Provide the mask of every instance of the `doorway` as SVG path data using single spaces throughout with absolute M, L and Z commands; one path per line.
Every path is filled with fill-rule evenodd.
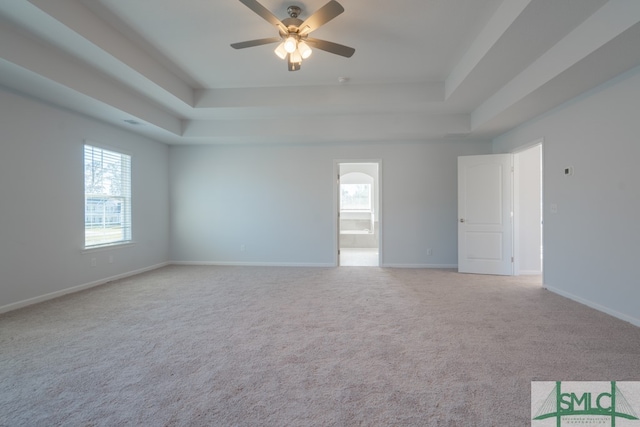
M 542 275 L 542 223 L 542 178 L 543 174 L 542 153 L 542 142 L 541 140 L 511 154 L 502 154 L 467 156 L 461 156 L 458 160 L 458 270 L 465 273 L 511 275 Z
M 381 233 L 380 208 L 380 161 L 350 161 L 348 162 L 338 162 L 336 166 L 338 176 L 336 193 L 337 207 L 337 265 L 342 266 L 380 266 L 380 237 Z
M 542 237 L 543 233 L 542 202 L 542 141 L 514 153 L 514 240 L 514 248 L 515 260 L 514 271 L 515 275 L 542 275 L 543 269 L 543 244 Z

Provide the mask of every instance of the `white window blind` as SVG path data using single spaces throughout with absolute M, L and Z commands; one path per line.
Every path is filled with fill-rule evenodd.
M 85 248 L 131 242 L 131 156 L 89 145 L 84 145 L 85 223 Z

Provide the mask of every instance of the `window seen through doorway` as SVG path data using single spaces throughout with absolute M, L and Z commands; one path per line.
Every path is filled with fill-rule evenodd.
M 340 184 L 340 206 L 342 210 L 371 210 L 371 184 Z

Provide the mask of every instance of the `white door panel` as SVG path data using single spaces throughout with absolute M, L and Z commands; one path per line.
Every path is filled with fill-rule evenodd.
M 467 258 L 471 260 L 500 260 L 504 257 L 502 241 L 503 239 L 502 233 L 470 232 L 466 232 Z
M 458 158 L 458 266 L 460 272 L 467 273 L 513 275 L 512 251 L 513 245 L 512 200 L 512 154 L 501 154 L 499 155 L 465 156 Z

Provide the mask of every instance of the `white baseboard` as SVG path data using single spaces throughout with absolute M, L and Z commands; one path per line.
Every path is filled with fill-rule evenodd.
M 518 275 L 542 275 L 542 271 L 538 270 L 519 270 Z
M 570 299 L 594 309 L 603 312 L 619 319 L 630 323 L 636 326 L 640 327 L 640 319 L 625 314 L 601 305 L 568 292 L 546 285 L 544 285 L 546 289 L 559 295 Z
M 42 302 L 72 293 L 98 286 L 112 281 L 132 276 L 163 267 L 171 264 L 169 262 L 165 262 L 151 266 L 102 279 L 88 283 L 68 288 L 36 297 L 2 306 L 0 306 L 0 314 Z
M 169 263 L 173 265 L 210 266 L 238 266 L 261 267 L 335 267 L 335 265 L 331 263 L 292 263 L 270 262 L 243 262 L 221 261 L 172 261 Z
M 332 263 L 289 263 L 267 262 L 249 262 L 215 261 L 171 261 L 170 263 L 174 265 L 213 266 L 257 266 L 290 267 L 336 267 L 336 265 Z M 456 264 L 396 264 L 384 263 L 379 267 L 390 268 L 415 268 L 438 269 L 457 269 L 458 265 Z
M 401 264 L 387 263 L 383 263 L 380 267 L 391 268 L 410 268 L 433 269 L 456 269 L 457 271 L 458 265 L 456 264 Z

